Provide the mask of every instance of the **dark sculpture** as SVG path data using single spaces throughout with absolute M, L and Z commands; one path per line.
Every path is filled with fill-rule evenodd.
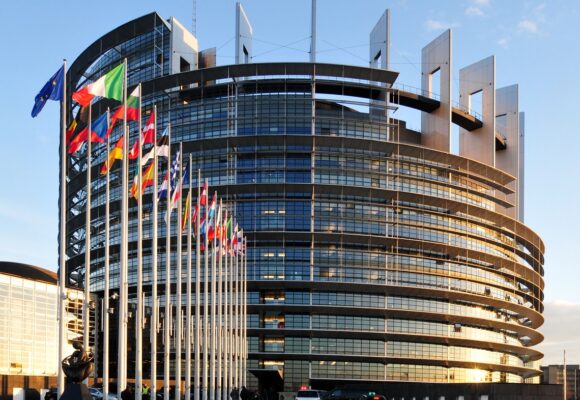
M 93 369 L 94 356 L 92 352 L 86 353 L 83 347 L 79 340 L 73 340 L 73 347 L 75 350 L 71 355 L 66 357 L 62 362 L 62 367 L 65 374 L 69 381 L 75 383 L 79 383 L 88 378 Z
M 62 360 L 62 368 L 67 378 L 68 382 L 62 395 L 60 400 L 92 400 L 86 385 L 81 382 L 89 376 L 93 369 L 94 356 L 92 352 L 86 352 L 80 341 L 77 339 L 73 341 L 73 347 L 75 350 L 71 355 Z

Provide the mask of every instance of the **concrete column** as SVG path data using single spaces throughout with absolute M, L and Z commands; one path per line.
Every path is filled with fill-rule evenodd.
M 236 42 L 235 53 L 235 64 L 245 64 L 251 62 L 252 52 L 252 44 L 253 30 L 248 18 L 240 2 L 236 2 L 236 33 L 235 38 Z
M 507 200 L 516 206 L 506 210 L 507 215 L 515 219 L 518 218 L 519 189 L 520 159 L 520 129 L 519 124 L 520 118 L 519 113 L 518 84 L 496 89 L 496 128 L 499 134 L 503 135 L 506 139 L 506 148 L 496 152 L 495 166 L 499 169 L 515 176 L 517 180 L 509 185 L 516 193 L 509 195 Z
M 464 68 L 460 70 L 460 80 L 459 84 L 460 100 L 460 105 L 465 108 L 471 109 L 471 95 L 482 92 L 482 117 L 483 127 L 470 131 L 460 128 L 460 132 L 459 155 L 493 166 L 495 165 L 495 119 L 496 115 L 495 108 L 495 59 L 493 55 L 489 57 Z
M 422 73 L 421 89 L 426 92 L 439 94 L 440 98 L 440 107 L 430 113 L 425 112 L 421 113 L 421 144 L 427 147 L 447 152 L 451 152 L 451 132 L 452 106 L 451 102 L 452 84 L 451 73 L 452 75 L 452 33 L 450 28 L 423 48 L 421 61 L 422 67 Z M 438 71 L 440 82 L 439 87 L 433 87 L 432 75 Z

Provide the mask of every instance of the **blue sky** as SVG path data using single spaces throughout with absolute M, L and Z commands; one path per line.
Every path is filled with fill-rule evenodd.
M 398 82 L 420 87 L 420 49 L 447 28 L 453 28 L 454 99 L 457 99 L 458 69 L 493 54 L 496 54 L 496 78 L 498 87 L 520 83 L 520 108 L 526 113 L 526 222 L 543 237 L 547 248 L 546 257 L 547 345 L 551 362 L 559 361 L 558 349 L 567 341 L 580 343 L 580 320 L 567 319 L 572 312 L 580 315 L 580 270 L 574 251 L 580 237 L 575 228 L 580 225 L 578 168 L 580 140 L 576 119 L 580 108 L 577 41 L 580 36 L 578 17 L 580 3 L 561 0 L 541 1 L 467 0 L 458 1 L 404 0 L 318 0 L 318 61 L 366 65 L 368 58 L 368 34 L 386 7 L 391 9 L 391 68 L 401 73 Z M 100 1 L 98 7 L 89 7 L 88 3 L 68 0 L 32 1 L 8 2 L 2 6 L 3 21 L 0 27 L 0 115 L 2 120 L 0 158 L 3 179 L 0 191 L 0 259 L 35 264 L 56 270 L 57 253 L 58 149 L 58 105 L 52 102 L 36 119 L 29 118 L 34 96 L 66 57 L 71 61 L 95 39 L 128 20 L 155 10 L 165 17 L 174 16 L 187 26 L 191 26 L 192 2 L 179 0 Z M 310 0 L 247 0 L 243 2 L 254 28 L 254 62 L 281 60 L 304 61 L 308 60 Z M 197 32 L 201 48 L 218 47 L 218 64 L 233 63 L 234 0 L 198 0 Z M 410 119 L 411 126 L 418 128 L 418 113 L 406 112 L 401 114 Z M 580 363 L 580 346 L 569 355 Z

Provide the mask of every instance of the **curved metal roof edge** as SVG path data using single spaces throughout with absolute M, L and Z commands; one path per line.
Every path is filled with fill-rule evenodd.
M 10 275 L 30 280 L 53 284 L 57 285 L 57 273 L 43 268 L 27 264 L 8 261 L 0 261 L 0 274 Z

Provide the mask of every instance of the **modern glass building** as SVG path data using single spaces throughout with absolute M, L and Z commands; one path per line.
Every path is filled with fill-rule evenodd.
M 15 390 L 34 389 L 39 391 L 56 385 L 57 369 L 59 365 L 57 352 L 58 348 L 57 295 L 58 291 L 56 273 L 34 266 L 12 262 L 0 262 L 0 399 L 11 399 Z M 83 293 L 77 290 L 69 290 L 67 294 L 66 318 L 67 322 L 67 338 L 71 341 L 82 332 L 81 308 Z M 67 354 L 72 353 L 73 349 L 71 345 Z
M 495 64 L 493 57 L 460 70 L 459 105 L 451 100 L 451 32 L 446 32 L 423 49 L 423 88 L 415 90 L 396 85 L 398 73 L 388 68 L 388 11 L 371 34 L 370 67 L 304 62 L 251 63 L 251 34 L 237 35 L 236 65 L 215 66 L 215 49 L 199 51 L 197 40 L 173 18 L 166 20 L 154 13 L 135 19 L 96 40 L 72 63 L 68 77 L 71 92 L 98 78 L 127 58 L 129 86 L 142 82 L 144 115 L 156 104 L 159 132 L 171 121 L 173 145 L 182 143 L 185 156 L 193 155 L 194 169 L 200 168 L 234 211 L 248 238 L 249 386 L 274 385 L 277 391 L 294 391 L 303 385 L 330 387 L 336 382 L 401 381 L 454 383 L 467 382 L 537 382 L 542 354 L 532 347 L 543 339 L 537 329 L 543 322 L 543 241 L 523 221 L 523 115 L 518 108 L 517 86 L 495 90 Z M 83 286 L 85 238 L 86 153 L 73 155 L 68 165 L 67 272 L 72 286 Z M 92 291 L 103 291 L 105 178 L 97 173 L 106 157 L 104 146 L 93 145 L 91 275 Z M 111 286 L 118 287 L 120 170 L 118 165 L 111 174 Z M 130 204 L 129 288 L 136 286 L 136 204 Z M 412 130 L 395 116 L 399 107 L 415 108 L 422 113 L 421 130 Z M 151 240 L 144 242 L 145 291 L 150 290 Z M 451 125 L 459 125 L 460 151 L 450 152 Z M 246 15 L 238 5 L 237 31 L 252 32 Z M 482 94 L 482 113 L 471 111 L 472 96 Z M 93 117 L 115 103 L 103 100 L 93 106 Z M 164 241 L 158 242 L 160 270 L 164 269 Z M 151 236 L 151 220 L 144 220 L 145 239 Z M 159 237 L 166 236 L 160 209 Z M 68 112 L 71 120 L 78 111 L 75 105 Z M 114 128 L 112 142 L 120 136 L 119 128 Z

